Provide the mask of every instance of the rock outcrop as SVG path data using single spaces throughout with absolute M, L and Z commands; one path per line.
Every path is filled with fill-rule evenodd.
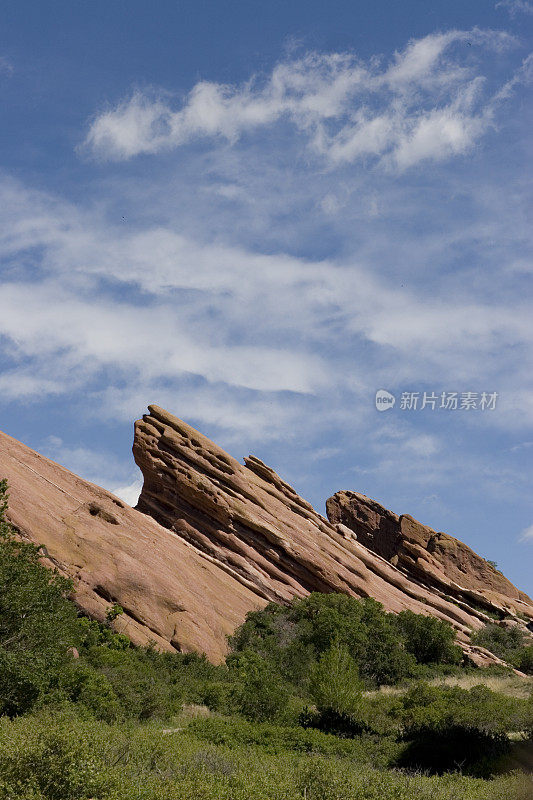
M 347 593 L 356 597 L 374 597 L 393 613 L 408 609 L 450 621 L 465 652 L 476 664 L 498 662 L 490 653 L 469 644 L 469 633 L 491 619 L 485 612 L 497 608 L 520 624 L 519 611 L 533 620 L 533 604 L 501 576 L 490 590 L 475 587 L 483 574 L 475 568 L 473 552 L 454 540 L 459 556 L 451 558 L 451 545 L 436 546 L 425 528 L 407 517 L 399 518 L 366 498 L 357 508 L 336 496 L 327 502 L 330 521 L 319 514 L 270 468 L 252 455 L 241 464 L 193 428 L 157 406 L 149 406 L 149 413 L 135 424 L 133 454 L 145 478 L 137 509 L 132 509 L 110 493 L 87 482 L 7 436 L 0 433 L 0 477 L 7 477 L 10 487 L 9 517 L 21 536 L 42 545 L 45 560 L 73 580 L 77 605 L 89 615 L 103 620 L 110 605 L 118 602 L 126 612 L 112 624 L 141 645 L 153 640 L 160 649 L 205 652 L 211 660 L 221 661 L 226 650 L 226 638 L 244 619 L 247 612 L 273 601 L 284 603 L 313 591 Z M 468 568 L 467 552 L 473 558 L 471 583 L 449 574 L 447 563 Z
M 453 596 L 436 582 L 426 585 L 413 573 L 401 568 L 386 548 L 383 555 L 357 538 L 349 519 L 329 521 L 320 515 L 273 471 L 257 458 L 250 456 L 241 464 L 185 423 L 157 406 L 149 406 L 149 413 L 136 423 L 133 452 L 144 477 L 144 484 L 137 508 L 148 514 L 216 561 L 235 579 L 250 587 L 266 601 L 286 602 L 311 591 L 344 592 L 357 597 L 374 597 L 390 611 L 397 612 L 406 609 L 433 615 L 450 622 L 457 630 L 459 639 L 475 660 L 482 661 L 487 657 L 468 646 L 468 632 L 491 620 L 484 611 L 493 609 L 491 603 L 474 603 L 474 596 Z M 533 617 L 533 604 L 519 600 L 516 589 L 516 604 L 506 606 L 504 613 L 516 614 L 516 605 Z M 389 521 L 391 543 L 395 535 L 393 514 Z
M 533 603 L 527 595 L 520 591 L 492 564 L 481 557 L 462 542 L 445 533 L 437 532 L 408 515 L 398 516 L 375 501 L 359 493 L 348 491 L 339 491 L 326 501 L 327 517 L 332 523 L 347 526 L 364 546 L 384 558 L 420 585 L 444 594 L 455 602 L 503 617 L 507 614 L 515 615 L 521 613 L 530 616 Z
M 144 645 L 152 641 L 161 649 L 205 652 L 213 661 L 221 661 L 226 649 L 226 638 L 242 621 L 247 611 L 263 606 L 264 600 L 241 582 L 233 579 L 207 556 L 147 516 L 131 508 L 110 493 L 84 480 L 4 434 L 0 432 L 0 477 L 7 478 L 9 485 L 9 519 L 23 538 L 42 546 L 46 562 L 74 581 L 76 603 L 89 616 L 103 621 L 110 606 L 117 602 L 125 611 L 113 624 L 115 629 L 128 635 L 135 644 Z

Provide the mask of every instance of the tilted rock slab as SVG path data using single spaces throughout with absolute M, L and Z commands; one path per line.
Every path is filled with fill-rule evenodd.
M 144 514 L 131 508 L 110 493 L 82 479 L 3 433 L 0 433 L 0 478 L 7 478 L 9 483 L 9 519 L 23 538 L 43 546 L 44 561 L 75 581 L 75 603 L 89 616 L 103 621 L 110 606 L 118 602 L 126 612 L 113 623 L 114 629 L 128 635 L 135 644 L 145 645 L 153 641 L 159 649 L 205 652 L 213 661 L 221 661 L 226 651 L 226 638 L 243 620 L 247 611 L 264 606 L 264 600 L 240 581 L 234 579 L 209 557 Z
M 157 406 L 149 406 L 149 413 L 135 424 L 134 456 L 144 475 L 144 485 L 136 511 L 110 493 L 82 479 L 0 432 L 0 478 L 7 477 L 10 487 L 9 516 L 20 536 L 43 546 L 43 559 L 74 581 L 75 601 L 86 614 L 101 620 L 115 602 L 126 612 L 112 624 L 139 645 L 153 641 L 160 649 L 205 652 L 212 661 L 221 662 L 227 650 L 226 636 L 242 623 L 248 611 L 263 607 L 269 600 L 284 603 L 313 591 L 346 593 L 356 597 L 373 597 L 394 613 L 407 608 L 452 622 L 465 653 L 478 664 L 499 663 L 491 653 L 469 645 L 469 633 L 490 619 L 479 609 L 407 573 L 403 566 L 369 549 L 344 522 L 331 522 L 320 515 L 271 469 L 251 455 L 242 465 L 193 428 Z M 531 608 L 524 599 L 520 608 Z
M 463 647 L 477 663 L 495 662 L 491 654 L 467 644 L 470 630 L 480 628 L 488 619 L 482 610 L 475 609 L 413 579 L 384 557 L 368 549 L 344 523 L 331 522 L 320 515 L 270 468 L 253 456 L 246 458 L 243 465 L 189 425 L 157 406 L 149 406 L 149 413 L 135 424 L 134 457 L 144 476 L 144 484 L 137 507 L 214 560 L 234 579 L 253 591 L 265 601 L 288 602 L 294 597 L 302 597 L 313 591 L 346 593 L 356 597 L 372 597 L 381 602 L 388 611 L 397 612 L 406 609 L 435 616 L 448 621 L 455 627 Z
M 359 493 L 350 491 L 339 491 L 326 501 L 327 516 L 332 523 L 346 526 L 355 534 L 362 545 L 384 558 L 420 585 L 449 598 L 464 607 L 472 607 L 483 612 L 496 613 L 500 616 L 521 614 L 533 619 L 533 601 L 524 593 L 518 590 L 502 573 L 462 542 L 445 533 L 437 532 L 408 515 L 398 516 L 375 501 Z M 518 617 L 518 622 L 526 631 L 525 622 Z

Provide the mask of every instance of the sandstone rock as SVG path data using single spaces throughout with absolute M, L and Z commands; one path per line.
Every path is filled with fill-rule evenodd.
M 399 516 L 358 492 L 340 491 L 327 500 L 326 507 L 329 520 L 335 524 L 345 526 L 353 530 L 360 542 L 368 548 L 397 566 L 400 571 L 418 584 L 443 593 L 454 601 L 482 612 L 495 612 L 501 615 L 521 613 L 533 618 L 533 602 L 528 596 L 521 592 L 500 572 L 466 545 L 448 534 L 437 532 L 408 515 Z
M 392 564 L 402 535 L 399 518 L 371 501 L 360 510 L 367 524 L 356 530 L 351 519 L 337 518 L 330 522 L 321 516 L 273 471 L 257 458 L 250 456 L 241 464 L 185 423 L 157 406 L 149 406 L 149 413 L 136 423 L 133 453 L 144 477 L 144 485 L 137 507 L 210 556 L 234 578 L 253 588 L 266 601 L 287 602 L 295 596 L 305 596 L 309 591 L 343 592 L 359 597 L 375 597 L 390 611 L 398 612 L 404 609 L 437 616 L 452 623 L 458 632 L 458 638 L 466 645 L 470 629 L 482 627 L 486 616 L 465 599 L 460 602 L 446 594 L 435 580 L 430 586 Z M 377 530 L 384 532 L 382 552 L 371 549 L 370 535 Z M 410 534 L 413 547 L 423 548 L 418 539 L 421 534 L 415 526 Z M 415 523 L 406 517 L 405 530 Z M 440 570 L 436 562 L 427 569 Z
M 494 599 L 476 586 L 483 573 L 474 565 L 472 583 L 456 584 L 446 573 L 448 561 L 467 569 L 472 551 L 454 540 L 429 547 L 435 533 L 408 517 L 400 518 L 366 498 L 353 504 L 327 502 L 331 522 L 320 515 L 268 466 L 252 455 L 241 464 L 196 430 L 157 406 L 149 406 L 149 413 L 135 424 L 134 457 L 144 476 L 144 485 L 136 511 L 105 490 L 87 482 L 7 436 L 0 433 L 0 478 L 7 477 L 10 487 L 9 516 L 21 536 L 44 546 L 45 560 L 74 581 L 76 603 L 89 615 L 103 621 L 108 608 L 117 602 L 125 611 L 112 625 L 139 645 L 153 641 L 161 649 L 205 652 L 211 660 L 221 661 L 226 651 L 226 636 L 242 623 L 247 612 L 273 601 L 284 603 L 313 591 L 346 593 L 356 597 L 374 597 L 393 613 L 406 609 L 448 620 L 456 629 L 461 646 L 473 661 L 498 663 L 492 654 L 479 653 L 469 642 L 469 633 L 488 620 L 480 606 L 506 609 L 512 617 L 516 607 L 533 619 L 533 605 L 503 578 L 494 578 Z
M 0 476 L 9 479 L 9 518 L 22 537 L 44 546 L 45 562 L 74 580 L 76 604 L 91 617 L 104 621 L 107 609 L 117 602 L 125 611 L 113 624 L 116 630 L 127 634 L 134 643 L 143 645 L 153 641 L 160 649 L 205 652 L 212 660 L 221 661 L 226 649 L 226 637 L 242 622 L 247 611 L 260 607 L 265 603 L 253 590 L 230 576 L 207 556 L 145 515 L 131 508 L 108 492 L 87 482 L 0 432 Z

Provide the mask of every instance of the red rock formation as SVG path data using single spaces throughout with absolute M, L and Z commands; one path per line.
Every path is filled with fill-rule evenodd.
M 134 457 L 144 476 L 144 484 L 137 508 L 147 513 L 223 565 L 233 577 L 250 585 L 266 600 L 284 602 L 312 591 L 340 591 L 359 597 L 371 596 L 383 603 L 387 610 L 397 612 L 406 609 L 437 616 L 452 623 L 466 648 L 469 630 L 481 627 L 489 618 L 465 597 L 459 600 L 441 589 L 436 582 L 426 586 L 413 575 L 408 574 L 379 553 L 368 549 L 342 521 L 332 523 L 323 518 L 271 469 L 252 456 L 244 460 L 244 466 L 185 423 L 157 406 L 149 406 L 149 414 L 135 424 Z M 383 520 L 383 529 L 390 530 L 389 549 L 392 553 L 398 518 L 388 512 L 390 519 Z M 374 503 L 376 519 L 384 509 Z M 485 656 L 480 652 L 475 656 L 482 660 Z
M 0 434 L 0 477 L 7 477 L 10 485 L 10 518 L 22 536 L 45 546 L 48 561 L 74 580 L 76 602 L 88 614 L 102 620 L 111 603 L 120 603 L 126 613 L 113 624 L 141 644 L 153 640 L 159 648 L 204 651 L 212 660 L 221 661 L 226 650 L 226 638 L 243 620 L 247 611 L 264 606 L 270 600 L 285 602 L 313 591 L 342 592 L 358 597 L 375 597 L 391 612 L 409 609 L 452 622 L 465 652 L 478 664 L 498 661 L 491 654 L 469 644 L 469 632 L 489 620 L 472 598 L 482 595 L 471 590 L 453 596 L 441 578 L 425 582 L 396 558 L 398 531 L 400 519 L 370 501 L 360 510 L 369 516 L 368 534 L 385 530 L 383 555 L 370 542 L 359 541 L 351 528 L 352 518 L 331 522 L 321 516 L 271 469 L 251 455 L 242 465 L 201 434 L 159 407 L 150 405 L 148 414 L 135 424 L 134 456 L 145 478 L 137 510 L 3 434 Z M 518 607 L 533 618 L 533 605 L 514 596 L 508 610 Z
M 527 595 L 517 589 L 501 572 L 459 540 L 442 532 L 436 532 L 407 515 L 398 516 L 370 498 L 356 492 L 340 491 L 326 501 L 328 519 L 333 523 L 347 526 L 364 546 L 386 559 L 420 585 L 444 594 L 454 601 L 469 606 L 502 615 L 522 613 L 529 617 L 533 616 L 533 603 Z
M 226 637 L 242 622 L 247 611 L 265 604 L 253 590 L 233 579 L 208 557 L 149 517 L 131 508 L 108 492 L 82 479 L 0 432 L 0 477 L 7 477 L 9 484 L 9 519 L 23 538 L 44 546 L 48 564 L 74 580 L 76 604 L 89 615 L 103 622 L 107 609 L 114 603 L 120 604 L 126 612 L 114 622 L 115 629 L 125 633 L 137 644 L 144 645 L 153 640 L 160 649 L 206 652 L 212 660 L 221 661 L 226 649 Z

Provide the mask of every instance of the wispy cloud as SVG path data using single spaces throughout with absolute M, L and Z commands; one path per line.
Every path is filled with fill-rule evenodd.
M 533 542 L 533 524 L 524 529 L 520 537 L 519 541 L 524 542 Z
M 196 139 L 218 139 L 234 144 L 243 136 L 277 124 L 290 123 L 308 147 L 309 153 L 333 166 L 370 159 L 386 168 L 402 171 L 425 161 L 439 161 L 467 152 L 492 124 L 495 98 L 486 93 L 476 60 L 468 56 L 473 47 L 501 50 L 515 43 L 508 33 L 476 30 L 433 34 L 412 42 L 388 61 L 375 58 L 366 63 L 349 53 L 309 53 L 298 59 L 279 63 L 268 76 L 254 76 L 243 85 L 227 85 L 204 81 L 197 83 L 180 105 L 165 94 L 138 90 L 114 107 L 100 113 L 92 123 L 84 144 L 84 149 L 103 159 L 124 160 L 143 153 L 155 153 L 183 146 Z
M 81 444 L 74 446 L 65 443 L 60 437 L 53 435 L 46 438 L 39 446 L 39 450 L 42 454 L 66 467 L 73 472 L 100 486 L 106 486 L 130 505 L 135 505 L 138 496 L 142 485 L 142 480 L 139 472 L 131 464 L 127 465 L 112 452 L 90 448 Z M 132 476 L 134 472 L 138 473 L 131 482 L 123 486 L 120 481 Z
M 52 395 L 83 388 L 108 370 L 128 384 L 163 386 L 164 381 L 198 379 L 212 385 L 224 385 L 254 392 L 284 392 L 319 395 L 345 388 L 371 389 L 392 357 L 404 365 L 405 379 L 459 377 L 471 380 L 479 371 L 480 354 L 485 354 L 483 369 L 500 367 L 495 348 L 513 348 L 525 358 L 533 345 L 526 309 L 517 296 L 508 304 L 493 298 L 482 301 L 478 292 L 464 293 L 451 307 L 446 299 L 436 299 L 424 290 L 391 285 L 357 261 L 331 260 L 315 261 L 282 253 L 267 255 L 236 246 L 199 242 L 161 226 L 126 231 L 105 223 L 88 210 L 83 216 L 71 207 L 7 181 L 3 195 L 7 218 L 0 227 L 0 255 L 14 267 L 1 286 L 4 309 L 0 322 L 10 366 L 0 377 L 3 398 Z M 373 346 L 373 368 L 356 354 L 364 346 Z M 335 361 L 327 354 L 334 348 Z
M 9 76 L 13 74 L 14 70 L 14 67 L 11 61 L 7 58 L 3 56 L 0 56 L 0 74 L 2 73 Z
M 457 158 L 490 130 L 497 140 L 502 122 L 519 125 L 519 115 L 503 116 L 501 100 L 512 101 L 528 73 L 516 54 L 507 55 L 500 70 L 496 51 L 513 43 L 506 34 L 472 31 L 436 34 L 411 43 L 400 53 L 361 62 L 352 55 L 310 54 L 278 64 L 265 78 L 253 77 L 240 87 L 199 83 L 180 105 L 167 96 L 140 93 L 95 119 L 86 144 L 88 152 L 122 160 L 101 168 L 86 160 L 91 179 L 83 196 L 72 201 L 0 176 L 0 240 L 2 313 L 0 317 L 0 402 L 62 405 L 101 425 L 129 424 L 154 401 L 208 432 L 234 453 L 291 442 L 311 471 L 350 457 L 375 485 L 408 487 L 446 486 L 478 474 L 476 485 L 505 487 L 506 494 L 522 491 L 521 477 L 497 463 L 489 474 L 483 456 L 453 450 L 453 437 L 406 415 L 376 420 L 375 389 L 500 390 L 501 401 L 492 417 L 453 419 L 453 431 L 511 428 L 522 436 L 533 415 L 528 361 L 533 350 L 524 264 L 531 249 L 531 232 L 521 208 L 527 188 L 523 170 L 479 147 L 472 159 Z M 48 448 L 49 455 L 131 500 L 137 488 L 128 464 L 102 472 L 103 457 L 72 444 Z M 149 169 L 133 155 L 158 152 Z M 364 489 L 350 471 L 348 484 Z
M 500 2 L 496 3 L 495 8 L 505 8 L 510 14 L 513 17 L 523 13 L 528 14 L 533 14 L 533 4 L 527 0 L 500 0 Z

